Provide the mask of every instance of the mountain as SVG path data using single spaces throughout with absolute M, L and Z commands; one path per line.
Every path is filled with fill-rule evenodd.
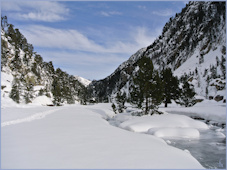
M 152 59 L 155 69 L 159 71 L 163 69 L 170 68 L 179 79 L 186 79 L 190 84 L 194 86 L 197 97 L 202 98 L 216 99 L 217 101 L 225 99 L 226 83 L 226 70 L 225 66 L 226 60 L 226 23 L 225 18 L 226 6 L 225 2 L 198 2 L 194 1 L 188 3 L 185 8 L 184 8 L 167 22 L 164 27 L 160 36 L 149 46 L 139 50 L 126 61 L 119 66 L 112 74 L 104 79 L 97 81 L 93 81 L 89 86 L 90 94 L 97 99 L 98 102 L 108 102 L 115 96 L 118 91 L 126 92 L 127 97 L 131 97 L 129 95 L 130 87 L 133 86 L 132 79 L 138 70 L 138 61 L 143 57 L 149 57 Z
M 78 76 L 74 76 L 78 81 L 86 87 L 91 83 L 91 81 L 82 77 Z
M 8 101 L 10 103 L 12 100 L 18 103 L 31 103 L 41 101 L 47 104 L 61 105 L 62 103 L 66 103 L 71 104 L 82 100 L 83 96 L 84 96 L 85 86 L 81 83 L 73 75 L 69 75 L 67 72 L 63 71 L 59 68 L 55 69 L 52 62 L 45 62 L 42 57 L 33 50 L 33 46 L 27 42 L 27 39 L 20 33 L 19 29 L 15 29 L 13 25 L 7 23 L 7 18 L 2 16 L 1 43 L 1 96 L 4 102 Z

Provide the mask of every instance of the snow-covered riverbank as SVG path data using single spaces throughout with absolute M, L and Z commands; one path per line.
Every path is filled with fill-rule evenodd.
M 92 106 L 83 106 L 77 105 L 60 107 L 52 113 L 47 115 L 42 119 L 35 119 L 13 124 L 9 124 L 1 122 L 8 125 L 2 126 L 1 140 L 2 168 L 54 168 L 131 168 L 203 168 L 196 159 L 186 152 L 170 146 L 163 140 L 154 136 L 136 133 L 132 133 L 112 126 L 102 117 L 104 116 L 108 117 L 113 115 L 110 104 L 99 104 Z M 23 107 L 24 113 L 46 113 L 46 111 L 50 111 L 50 107 L 33 106 L 35 107 Z M 7 115 L 12 108 L 3 107 L 2 112 L 2 120 L 6 120 Z M 10 114 L 11 119 L 6 121 L 12 121 L 12 114 L 18 115 L 15 108 L 15 112 Z M 25 119 L 25 117 L 21 118 L 16 117 L 16 120 L 21 119 Z
M 186 150 L 178 149 L 167 144 L 166 140 L 161 138 L 171 135 L 174 137 L 183 137 L 187 139 L 198 139 L 200 136 L 200 131 L 210 128 L 205 123 L 197 121 L 183 115 L 169 114 L 150 116 L 137 117 L 128 115 L 129 113 L 115 115 L 111 108 L 111 104 L 97 104 L 87 106 L 75 105 L 59 107 L 50 107 L 33 105 L 11 106 L 10 107 L 4 106 L 1 110 L 1 126 L 2 130 L 1 137 L 1 158 L 2 168 L 30 168 L 75 168 L 88 168 L 109 169 L 117 168 L 140 169 L 146 168 L 153 169 L 158 168 L 191 169 L 195 168 L 200 169 L 204 167 Z M 110 126 L 111 120 L 115 119 L 113 123 L 118 124 L 121 128 Z M 141 132 L 143 133 L 133 133 L 135 132 Z M 134 132 L 127 131 L 130 130 Z
M 163 139 L 170 145 L 181 149 L 191 153 L 205 168 L 218 169 L 216 168 L 225 169 L 226 167 L 226 121 L 226 104 L 221 102 L 217 102 L 206 100 L 204 102 L 196 104 L 195 106 L 186 108 L 175 104 L 170 104 L 168 108 L 161 106 L 160 111 L 164 112 L 164 115 L 145 116 L 139 117 L 132 117 L 131 113 L 135 109 L 128 108 L 125 113 L 117 115 L 109 121 L 112 125 L 131 131 L 152 135 L 159 137 Z

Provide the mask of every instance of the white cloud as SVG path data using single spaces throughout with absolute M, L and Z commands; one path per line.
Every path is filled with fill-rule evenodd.
M 69 13 L 69 9 L 67 8 L 62 4 L 58 2 L 50 1 L 3 1 L 2 4 L 2 10 L 11 12 L 10 17 L 13 17 L 14 19 L 21 20 L 30 20 L 39 21 L 52 22 L 61 21 L 66 19 L 65 16 Z
M 151 44 L 155 39 L 157 37 L 156 32 L 151 31 L 153 32 L 151 34 L 148 29 L 145 27 L 138 27 L 136 30 L 136 34 L 135 39 L 138 45 L 142 47 L 145 47 Z
M 101 11 L 100 14 L 107 17 L 115 15 L 122 15 L 122 13 L 117 11 Z
M 147 10 L 146 9 L 148 8 L 146 6 L 140 5 L 136 7 L 140 8 L 139 9 Z
M 105 50 L 100 46 L 93 41 L 89 39 L 84 35 L 76 30 L 66 29 L 60 29 L 43 26 L 36 25 L 32 25 L 23 29 L 22 32 L 26 36 L 28 40 L 30 40 L 33 45 L 34 43 L 34 46 L 43 47 L 53 48 L 66 49 L 76 50 L 85 51 L 93 51 L 100 52 Z
M 73 29 L 60 29 L 43 26 L 37 25 L 33 25 L 26 27 L 21 30 L 30 43 L 31 43 L 36 47 L 55 48 L 67 50 L 72 50 L 89 52 L 98 53 L 118 53 L 130 55 L 134 53 L 141 48 L 145 47 L 151 44 L 158 36 L 161 32 L 161 29 L 157 29 L 156 31 L 151 31 L 145 27 L 141 27 L 133 28 L 127 32 L 129 33 L 124 35 L 124 37 L 113 37 L 103 32 L 101 33 L 105 35 L 105 39 L 100 39 L 97 36 L 95 40 L 93 40 L 86 35 L 86 33 L 82 33 L 77 30 Z M 101 41 L 103 43 L 96 43 Z
M 163 10 L 157 11 L 153 11 L 152 14 L 160 16 L 170 16 L 174 15 L 174 13 L 172 9 L 165 9 Z
M 78 74 L 87 78 L 95 77 L 98 78 L 103 78 L 114 71 L 122 62 L 126 60 L 139 49 L 147 46 L 151 44 L 160 33 L 160 29 L 155 30 L 157 31 L 152 31 L 145 27 L 141 27 L 131 28 L 128 32 L 124 37 L 114 37 L 114 38 L 103 32 L 106 36 L 106 39 L 98 40 L 94 41 L 94 40 L 88 38 L 85 33 L 82 33 L 77 30 L 64 29 L 60 29 L 37 25 L 32 25 L 25 28 L 21 29 L 21 31 L 25 36 L 31 44 L 44 50 L 37 51 L 42 55 L 46 61 L 53 61 L 56 66 L 61 68 L 67 71 L 71 74 Z M 87 74 L 80 72 L 79 67 L 83 67 L 82 71 L 83 70 L 89 70 L 89 74 Z M 103 43 L 98 44 L 97 41 L 103 41 Z M 105 69 L 105 72 L 100 71 Z M 72 70 L 76 70 L 73 73 Z M 87 76 L 91 75 L 91 77 Z

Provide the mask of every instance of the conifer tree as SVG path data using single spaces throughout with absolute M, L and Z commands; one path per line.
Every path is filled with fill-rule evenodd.
M 7 48 L 7 42 L 2 39 L 1 40 L 1 68 L 2 70 L 3 66 L 5 66 L 8 60 L 7 53 L 9 50 Z
M 165 107 L 169 106 L 168 105 L 168 103 L 171 103 L 171 99 L 175 100 L 179 99 L 180 95 L 179 81 L 178 81 L 177 77 L 174 77 L 172 72 L 170 68 L 166 68 L 168 69 L 164 69 L 161 73 L 161 76 L 163 84 L 164 92 L 163 90 L 164 95 L 164 99 Z
M 138 62 L 138 70 L 136 74 L 133 78 L 134 86 L 130 87 L 132 88 L 130 93 L 131 97 L 131 103 L 137 105 L 138 108 L 142 108 L 147 116 L 151 110 L 151 114 L 155 113 L 156 112 L 157 114 L 158 105 L 161 103 L 162 99 L 162 88 L 160 88 L 162 83 L 161 82 L 160 78 L 157 72 L 154 71 L 154 69 L 153 64 L 151 59 L 145 56 L 143 56 Z
M 13 84 L 9 97 L 13 100 L 18 103 L 20 103 L 20 87 L 18 79 L 15 78 L 13 82 Z
M 56 76 L 55 75 L 52 85 L 52 93 L 54 97 L 54 99 L 53 103 L 58 106 L 58 104 L 59 106 L 61 102 L 62 104 L 62 95 L 60 85 L 58 81 L 58 77 Z
M 123 109 L 126 109 L 125 105 L 126 99 L 126 94 L 124 91 L 123 95 L 119 90 L 117 93 L 116 99 L 117 107 L 118 112 L 121 113 L 125 110 Z
M 83 86 L 80 91 L 79 95 L 81 104 L 86 105 L 87 103 L 88 97 L 88 93 L 87 88 Z
M 33 85 L 31 84 L 27 84 L 25 91 L 25 95 L 24 96 L 25 102 L 26 104 L 30 103 L 32 98 L 33 98 L 32 91 L 33 93 Z
M 226 77 L 226 58 L 223 56 L 222 56 L 220 64 L 221 70 L 223 74 L 224 80 Z
M 183 85 L 182 90 L 181 96 L 182 104 L 186 106 L 187 107 L 191 106 L 195 104 L 195 99 L 194 97 L 196 93 L 195 92 L 193 87 L 186 81 L 185 81 Z

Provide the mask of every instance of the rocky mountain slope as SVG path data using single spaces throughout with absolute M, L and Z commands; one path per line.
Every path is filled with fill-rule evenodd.
M 44 101 L 48 101 L 48 104 L 62 105 L 60 104 L 64 103 L 68 103 L 70 104 L 79 101 L 83 102 L 84 91 L 85 87 L 82 83 L 79 82 L 77 78 L 63 71 L 59 68 L 55 69 L 51 61 L 49 62 L 45 62 L 40 55 L 33 51 L 33 46 L 27 42 L 27 39 L 20 33 L 19 29 L 14 29 L 14 26 L 12 24 L 8 24 L 6 18 L 2 18 L 1 41 L 1 96 L 4 102 L 12 100 L 18 103 L 31 103 L 35 101 L 40 101 L 36 98 L 41 98 L 40 100 Z
M 133 75 L 137 72 L 137 63 L 140 58 L 145 56 L 151 58 L 156 69 L 160 71 L 166 68 L 170 68 L 179 79 L 186 79 L 189 83 L 193 85 L 197 94 L 197 97 L 215 99 L 218 101 L 225 99 L 226 83 L 226 69 L 225 65 L 226 57 L 226 24 L 225 13 L 226 9 L 225 2 L 197 2 L 193 1 L 188 3 L 185 8 L 184 8 L 167 22 L 163 29 L 162 33 L 150 46 L 141 49 L 118 67 L 111 75 L 102 80 L 92 82 L 89 87 L 90 93 L 100 102 L 105 102 L 110 101 L 112 97 L 116 95 L 117 91 L 125 91 L 129 98 L 129 88 L 133 85 L 132 80 Z

